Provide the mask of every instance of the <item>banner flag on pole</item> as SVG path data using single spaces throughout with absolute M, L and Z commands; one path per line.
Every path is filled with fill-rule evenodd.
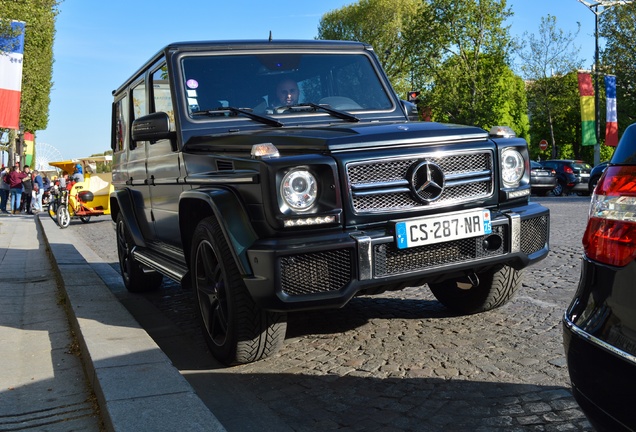
M 605 144 L 609 146 L 617 146 L 618 142 L 617 104 L 616 103 L 616 76 L 610 75 L 605 76 L 606 95 L 606 121 Z
M 580 96 L 582 127 L 582 145 L 586 146 L 590 145 L 594 145 L 597 143 L 595 127 L 595 109 L 594 90 L 590 73 L 582 72 L 578 72 L 578 83 Z
M 24 48 L 24 33 L 25 23 L 20 21 L 11 21 L 11 28 L 17 35 L 8 37 L 0 35 L 0 128 L 19 129 L 20 101 L 21 96 L 22 68 Z
M 29 166 L 34 169 L 34 157 L 35 137 L 33 133 L 29 132 L 25 132 L 23 137 L 24 139 L 24 162 L 23 166 Z

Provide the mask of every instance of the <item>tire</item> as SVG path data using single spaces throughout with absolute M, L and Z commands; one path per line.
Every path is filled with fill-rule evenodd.
M 153 291 L 159 288 L 163 280 L 163 276 L 156 271 L 145 268 L 135 260 L 132 254 L 133 243 L 131 235 L 124 221 L 121 213 L 117 216 L 116 229 L 116 236 L 118 256 L 122 278 L 126 289 L 130 292 L 146 292 Z
M 563 184 L 559 181 L 553 190 L 553 192 L 552 190 L 554 196 L 563 196 L 564 194 L 565 188 Z
M 84 223 L 86 223 L 90 222 L 91 216 L 79 216 L 80 220 Z
M 57 212 L 58 204 L 57 200 L 52 200 L 48 205 L 48 213 L 52 220 L 53 219 L 56 223 L 57 221 Z
M 191 254 L 191 277 L 204 337 L 213 356 L 225 365 L 245 364 L 265 358 L 276 352 L 284 342 L 286 327 L 286 314 L 269 312 L 258 307 L 251 297 L 243 281 L 217 220 L 213 217 L 208 217 L 199 223 L 193 235 Z
M 428 284 L 436 299 L 450 310 L 467 314 L 483 312 L 502 306 L 510 300 L 521 285 L 521 279 L 522 272 L 506 265 L 501 265 L 491 270 L 478 274 L 479 284 L 465 289 L 470 283 L 466 284 L 459 280 L 451 280 L 436 284 Z
M 70 224 L 71 217 L 67 206 L 58 206 L 57 211 L 57 222 L 58 226 L 62 229 L 67 228 Z

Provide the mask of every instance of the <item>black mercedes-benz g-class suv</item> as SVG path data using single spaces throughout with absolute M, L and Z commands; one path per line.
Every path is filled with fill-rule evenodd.
M 124 281 L 130 292 L 157 289 L 164 275 L 194 290 L 204 334 L 213 355 L 226 364 L 246 363 L 272 355 L 284 340 L 287 311 L 343 307 L 353 296 L 428 284 L 436 298 L 450 309 L 472 314 L 504 305 L 521 285 L 521 269 L 548 255 L 549 210 L 530 201 L 529 160 L 526 141 L 505 133 L 495 137 L 476 127 L 412 121 L 413 107 L 396 96 L 371 47 L 363 43 L 323 41 L 225 41 L 169 44 L 113 92 L 112 143 L 114 154 L 111 214 L 116 226 L 118 254 Z

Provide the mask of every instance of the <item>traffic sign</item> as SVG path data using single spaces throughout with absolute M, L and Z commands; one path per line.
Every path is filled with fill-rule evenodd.
M 543 139 L 539 142 L 539 146 L 542 151 L 546 150 L 548 148 L 548 144 L 547 140 Z

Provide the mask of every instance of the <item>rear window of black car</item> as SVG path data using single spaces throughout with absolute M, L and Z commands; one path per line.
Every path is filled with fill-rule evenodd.
M 629 126 L 624 132 L 619 143 L 611 160 L 611 164 L 636 164 L 636 123 Z
M 584 170 L 591 170 L 592 166 L 590 164 L 583 162 L 576 162 L 572 164 L 573 169 Z

